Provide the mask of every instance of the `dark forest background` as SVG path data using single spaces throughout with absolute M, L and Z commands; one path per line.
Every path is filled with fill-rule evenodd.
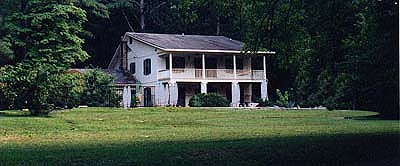
M 90 56 L 86 61 L 73 64 L 72 67 L 95 67 L 106 68 L 112 57 L 122 35 L 127 31 L 155 33 L 221 35 L 245 42 L 247 50 L 262 50 L 266 49 L 277 51 L 276 55 L 268 57 L 268 75 L 270 87 L 270 94 L 274 94 L 276 89 L 289 92 L 289 99 L 302 107 L 327 106 L 328 108 L 369 110 L 381 112 L 388 117 L 398 117 L 399 109 L 399 51 L 398 2 L 390 0 L 333 0 L 329 1 L 311 0 L 72 0 L 67 1 L 86 11 L 86 20 L 83 24 L 83 31 L 78 35 L 85 40 L 83 48 Z M 6 23 L 14 21 L 10 17 L 16 14 L 29 12 L 29 0 L 0 0 L 0 34 L 2 38 L 0 45 L 0 66 L 13 65 L 23 59 L 19 54 L 21 47 L 15 47 L 16 42 L 12 36 L 8 35 L 13 28 L 24 28 L 24 24 L 12 28 Z M 46 0 L 52 3 L 58 3 L 58 1 Z

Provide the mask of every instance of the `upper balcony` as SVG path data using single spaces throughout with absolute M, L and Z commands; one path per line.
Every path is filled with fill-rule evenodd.
M 209 55 L 201 54 L 168 54 L 161 57 L 161 69 L 157 73 L 157 80 L 180 80 L 191 81 L 214 80 L 265 80 L 266 78 L 265 57 L 259 56 L 242 56 L 234 54 L 225 54 L 221 55 L 215 54 L 207 54 Z
M 264 80 L 264 75 L 263 77 L 264 71 L 262 70 L 236 70 L 236 79 L 235 77 L 234 70 L 232 69 L 205 69 L 205 74 L 203 77 L 203 69 L 196 69 L 178 68 L 174 68 L 171 73 L 170 70 L 159 70 L 157 74 L 158 74 L 158 79 L 160 80 L 177 79 L 185 79 L 200 80 L 204 79 L 209 80 Z

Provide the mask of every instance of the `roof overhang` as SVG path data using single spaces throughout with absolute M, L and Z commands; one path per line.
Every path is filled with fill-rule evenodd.
M 162 50 L 164 52 L 184 52 L 201 53 L 222 53 L 239 54 L 275 54 L 275 52 L 271 51 L 258 51 L 254 52 L 248 51 L 247 52 L 238 50 L 209 50 L 191 49 L 159 49 Z
M 161 47 L 152 43 L 146 41 L 136 37 L 130 33 L 126 33 L 126 36 L 128 36 L 138 41 L 148 45 L 154 47 L 158 49 L 162 50 L 165 49 Z
M 135 86 L 139 84 L 136 83 L 114 83 L 114 86 Z
M 239 54 L 276 54 L 276 52 L 272 51 L 255 51 L 257 52 L 250 51 L 232 50 L 214 50 L 196 49 L 167 49 L 154 44 L 141 39 L 136 37 L 130 33 L 126 33 L 125 36 L 128 36 L 134 39 L 135 40 L 143 43 L 156 48 L 160 50 L 161 51 L 160 54 L 173 52 L 192 53 L 216 53 Z

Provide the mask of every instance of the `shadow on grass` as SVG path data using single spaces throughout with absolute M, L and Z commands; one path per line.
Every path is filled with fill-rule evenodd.
M 396 117 L 386 117 L 379 114 L 375 115 L 366 116 L 354 117 L 344 117 L 347 118 L 357 120 L 400 120 L 395 118 Z
M 99 140 L 89 144 L 69 143 L 71 144 L 59 143 L 55 143 L 52 145 L 18 145 L 0 146 L 0 162 L 6 165 L 380 165 L 397 165 L 400 160 L 398 159 L 399 151 L 399 134 L 384 134 L 374 133 L 375 134 L 343 135 L 335 135 L 261 138 L 230 140 L 179 141 L 167 141 L 157 142 L 153 141 L 131 142 L 127 141 L 123 142 L 105 142 Z
M 14 118 L 18 117 L 31 118 L 51 118 L 51 116 L 49 115 L 44 115 L 32 116 L 29 111 L 13 110 L 7 110 L 5 111 L 0 111 L 0 118 L 5 117 L 10 117 Z

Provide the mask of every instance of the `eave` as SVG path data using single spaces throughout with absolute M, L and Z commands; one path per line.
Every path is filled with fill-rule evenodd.
M 167 49 L 141 39 L 136 37 L 135 36 L 128 33 L 127 34 L 126 36 L 128 36 L 135 40 L 143 43 L 150 46 L 158 49 L 159 50 L 160 50 L 159 54 L 171 53 L 175 52 L 175 53 L 179 52 L 186 53 L 209 53 L 234 54 L 276 54 L 276 52 L 272 51 L 258 51 L 254 52 L 248 51 L 245 52 L 240 50 L 215 50 L 197 49 Z

